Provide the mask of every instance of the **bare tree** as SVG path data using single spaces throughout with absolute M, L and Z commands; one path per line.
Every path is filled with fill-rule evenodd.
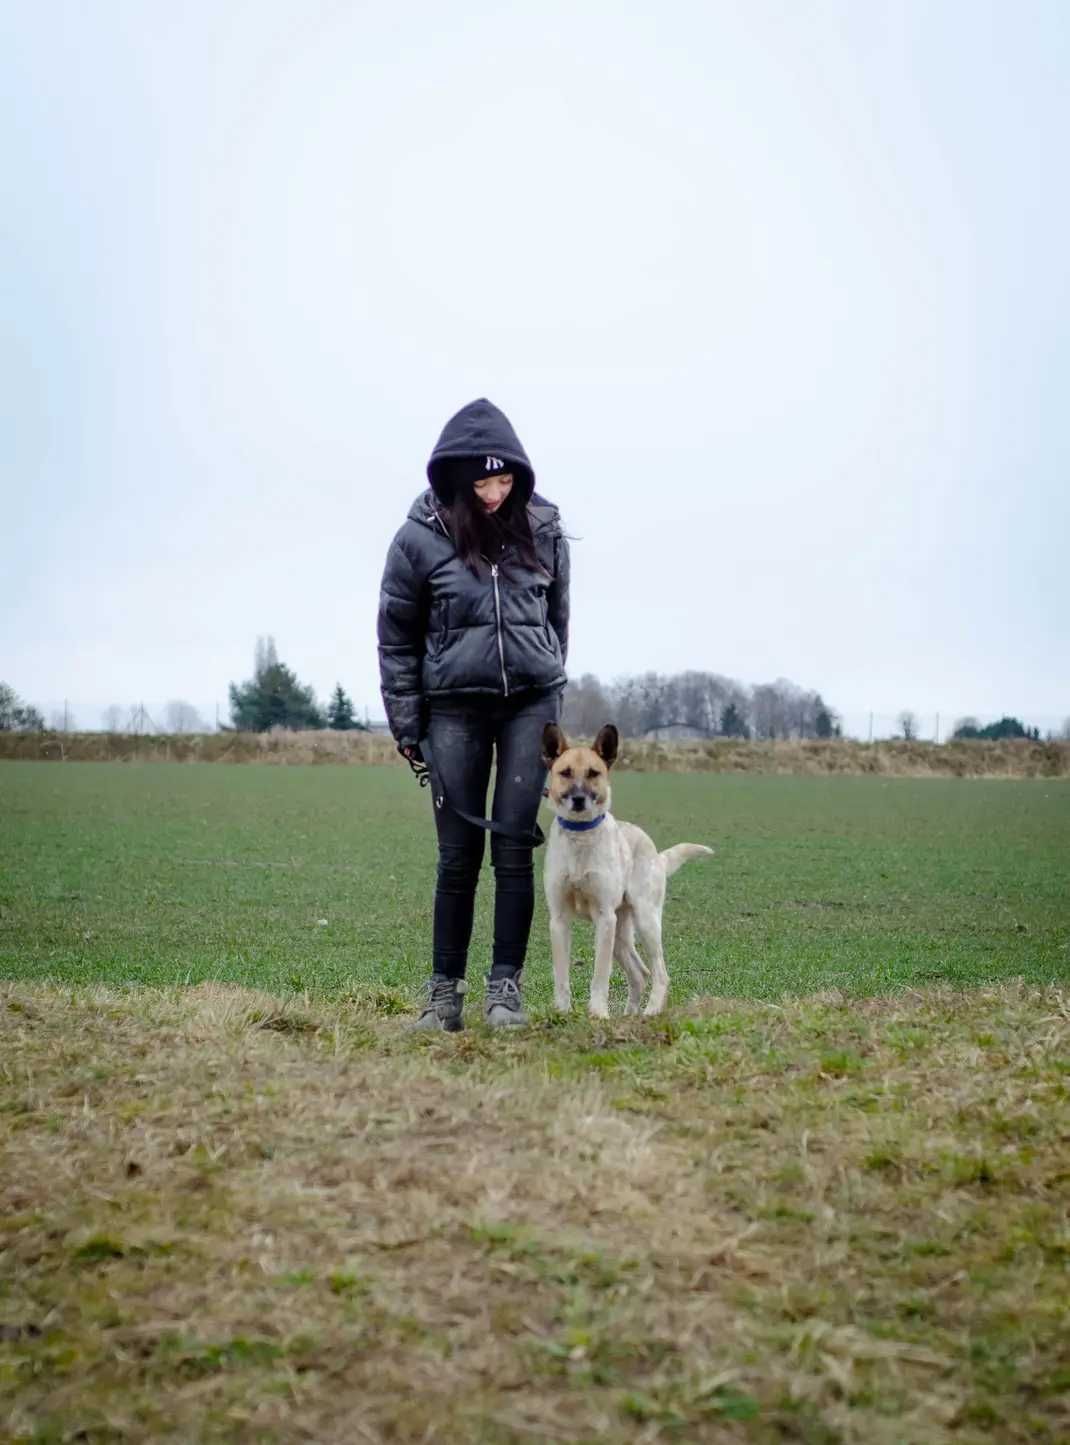
M 1070 741 L 1070 715 L 1064 721 L 1062 725 L 1060 736 L 1062 741 Z
M 774 739 L 839 737 L 841 730 L 841 719 L 817 691 L 804 689 L 784 677 L 749 689 L 733 679 L 715 673 L 691 671 L 667 676 L 653 672 L 616 679 L 607 687 L 589 673 L 566 690 L 563 726 L 592 736 L 602 721 L 613 719 L 624 734 L 634 737 L 654 735 L 714 737 L 725 736 Z
M 66 705 L 61 709 L 55 709 L 50 713 L 49 726 L 51 730 L 59 732 L 77 731 L 77 724 L 70 707 Z
M 111 733 L 118 733 L 122 728 L 124 718 L 129 711 L 116 704 L 111 704 L 104 710 L 103 717 L 105 729 Z
M 755 685 L 752 690 L 751 713 L 754 736 L 759 739 L 771 740 L 789 737 L 791 732 L 790 706 L 792 699 L 783 686 L 784 680 L 780 679 L 773 683 Z
M 194 706 L 183 700 L 172 700 L 165 705 L 164 718 L 166 730 L 171 733 L 190 733 L 206 731 L 205 724 Z
M 576 681 L 569 683 L 565 693 L 562 717 L 562 725 L 567 735 L 575 734 L 584 737 L 594 737 L 601 725 L 613 717 L 612 705 L 597 677 L 592 674 L 585 674 Z
M 258 681 L 269 669 L 278 665 L 278 659 L 274 636 L 258 636 L 254 654 L 254 679 Z
M 628 736 L 639 737 L 663 724 L 662 713 L 664 704 L 665 680 L 653 671 L 640 675 L 616 680 L 610 690 L 615 719 L 620 730 Z
M 708 672 L 685 672 L 678 677 L 677 722 L 707 737 L 715 736 L 720 730 L 721 717 L 730 699 L 733 684 L 730 679 Z
M 918 717 L 910 710 L 904 710 L 897 716 L 897 722 L 903 739 L 908 741 L 917 740 L 919 729 Z

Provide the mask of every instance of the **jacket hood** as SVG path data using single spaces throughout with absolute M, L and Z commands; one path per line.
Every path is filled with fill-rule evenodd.
M 514 484 L 526 504 L 531 499 L 535 482 L 534 472 L 526 453 L 509 420 L 501 410 L 486 398 L 479 398 L 459 410 L 446 424 L 432 452 L 427 469 L 428 480 L 435 495 L 445 506 L 452 500 L 454 484 L 449 474 L 449 463 L 471 458 L 492 457 L 500 459 L 514 476 Z

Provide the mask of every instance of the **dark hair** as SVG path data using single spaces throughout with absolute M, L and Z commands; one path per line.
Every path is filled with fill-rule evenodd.
M 546 572 L 537 556 L 527 510 L 527 500 L 515 485 L 496 512 L 489 515 L 478 501 L 472 482 L 457 487 L 446 513 L 452 537 L 461 561 L 478 577 L 481 572 L 481 564 L 496 560 L 504 547 L 511 542 L 521 564 L 532 570 Z

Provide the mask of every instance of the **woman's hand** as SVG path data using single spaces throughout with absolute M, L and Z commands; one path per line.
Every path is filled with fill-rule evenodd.
M 399 745 L 398 750 L 408 763 L 421 787 L 427 786 L 430 777 L 429 770 L 424 760 L 422 752 L 418 744 L 414 745 Z

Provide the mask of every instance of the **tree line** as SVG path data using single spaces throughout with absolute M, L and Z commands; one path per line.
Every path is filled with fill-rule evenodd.
M 343 731 L 368 731 L 368 725 L 357 717 L 353 701 L 339 682 L 326 705 L 321 708 L 311 687 L 301 684 L 293 670 L 279 660 L 273 637 L 257 638 L 252 679 L 229 685 L 231 723 L 219 725 L 223 731 L 265 732 L 276 726 L 293 730 L 328 729 Z M 0 681 L 0 731 L 45 731 L 46 723 L 39 710 L 22 702 L 13 688 Z M 141 705 L 127 710 L 114 705 L 105 710 L 104 719 L 107 730 L 128 732 L 160 731 Z M 208 730 L 194 707 L 184 701 L 168 702 L 162 719 L 167 732 L 186 733 Z M 53 720 L 53 729 L 71 730 L 69 719 Z
M 989 740 L 1020 739 L 1032 741 L 1041 741 L 1040 727 L 1029 728 L 1017 717 L 1005 715 L 996 721 L 982 726 L 976 717 L 969 716 L 958 719 L 951 733 L 951 740 Z M 916 713 L 905 709 L 897 718 L 900 731 L 892 739 L 912 741 L 920 738 L 920 728 Z M 1062 740 L 1070 740 L 1070 717 L 1064 721 L 1061 733 Z M 1049 731 L 1048 739 L 1053 740 L 1055 735 Z
M 958 721 L 951 736 L 955 739 L 980 739 L 984 740 L 1021 739 L 1040 741 L 1040 731 L 1038 727 L 1028 728 L 1018 717 L 1004 716 L 997 721 L 984 726 L 980 725 L 976 718 L 968 717 Z M 1066 719 L 1062 731 L 1064 739 L 1070 739 L 1070 719 Z
M 805 689 L 784 678 L 769 683 L 747 686 L 731 678 L 709 672 L 689 671 L 672 675 L 649 672 L 605 684 L 592 674 L 585 674 L 566 688 L 563 710 L 563 727 L 590 736 L 609 717 L 628 735 L 635 737 L 664 733 L 670 736 L 715 737 L 765 740 L 803 738 L 831 739 L 843 736 L 840 715 L 814 690 Z
M 604 721 L 612 718 L 627 735 L 772 740 L 841 738 L 842 716 L 815 690 L 805 689 L 786 679 L 748 686 L 718 673 L 690 671 L 669 675 L 649 672 L 604 683 L 591 673 L 569 683 L 564 696 L 563 727 L 577 735 L 593 736 Z M 357 718 L 353 701 L 339 682 L 325 707 L 318 703 L 313 689 L 301 683 L 292 669 L 279 660 L 273 636 L 257 638 L 252 679 L 229 685 L 231 720 L 222 730 L 264 732 L 274 727 L 366 731 L 368 725 Z M 72 730 L 76 726 L 68 714 L 56 714 L 48 726 L 39 709 L 24 702 L 10 685 L 0 682 L 0 731 Z M 1007 715 L 983 726 L 974 716 L 957 719 L 951 739 L 1041 739 L 1039 727 L 1028 728 L 1017 716 Z M 155 732 L 162 730 L 140 705 L 132 709 L 112 706 L 103 715 L 108 731 Z M 187 733 L 209 730 L 194 706 L 175 700 L 165 705 L 162 720 L 164 732 Z M 904 709 L 897 717 L 900 739 L 917 740 L 921 732 L 916 714 Z M 1057 735 L 1070 742 L 1070 716 Z
M 611 718 L 632 737 L 655 736 L 769 740 L 834 739 L 843 736 L 841 715 L 817 691 L 801 687 L 787 679 L 748 686 L 720 674 L 692 671 L 671 675 L 649 672 L 605 684 L 590 673 L 569 684 L 564 695 L 563 727 L 579 735 L 593 735 L 607 718 Z M 1014 739 L 1041 741 L 1040 728 L 1029 728 L 1016 716 L 1007 715 L 983 726 L 973 717 L 959 718 L 950 738 L 989 740 Z M 910 741 L 921 737 L 917 714 L 905 709 L 898 716 L 898 739 Z M 1061 727 L 1059 737 L 1070 742 L 1070 716 Z

